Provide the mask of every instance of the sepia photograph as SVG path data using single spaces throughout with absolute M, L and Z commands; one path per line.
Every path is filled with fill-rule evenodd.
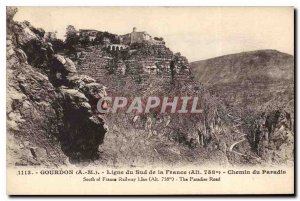
M 295 108 L 294 7 L 96 7 L 54 7 L 6 6 L 6 144 L 7 194 L 12 195 L 175 195 L 277 194 L 294 195 L 295 139 Z

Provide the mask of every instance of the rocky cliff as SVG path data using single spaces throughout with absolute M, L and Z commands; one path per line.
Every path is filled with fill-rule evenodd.
M 66 57 L 55 53 L 50 43 L 46 43 L 43 38 L 44 31 L 33 27 L 27 22 L 18 23 L 12 20 L 17 9 L 7 7 L 7 133 L 7 140 L 8 164 L 17 166 L 24 165 L 36 165 L 57 166 L 71 162 L 75 162 L 81 160 L 93 160 L 98 157 L 98 147 L 102 142 L 106 131 L 103 119 L 92 110 L 91 103 L 103 95 L 103 85 L 97 84 L 94 79 L 87 76 L 77 74 L 76 67 L 72 61 Z

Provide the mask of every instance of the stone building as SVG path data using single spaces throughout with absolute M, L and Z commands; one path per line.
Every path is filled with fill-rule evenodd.
M 140 32 L 137 31 L 136 27 L 134 27 L 132 32 L 124 35 L 119 36 L 120 38 L 120 42 L 123 44 L 129 45 L 135 43 L 141 43 L 145 41 L 149 41 L 153 39 L 152 38 L 148 33 L 144 31 Z
M 78 34 L 80 37 L 80 38 L 84 39 L 82 38 L 88 38 L 90 42 L 91 41 L 94 41 L 96 38 L 96 36 L 98 32 L 97 30 L 89 29 L 79 29 Z
M 119 36 L 120 42 L 120 43 L 128 45 L 132 44 L 131 43 L 131 33 L 127 33 L 129 34 L 121 35 Z

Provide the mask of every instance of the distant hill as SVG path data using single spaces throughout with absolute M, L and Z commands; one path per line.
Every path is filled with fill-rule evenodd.
M 255 111 L 273 109 L 279 107 L 285 108 L 293 105 L 294 93 L 294 56 L 274 50 L 260 50 L 256 51 L 237 53 L 200 61 L 192 62 L 190 65 L 195 78 L 205 86 L 214 94 L 215 94 L 225 101 L 228 105 L 246 109 L 257 110 Z

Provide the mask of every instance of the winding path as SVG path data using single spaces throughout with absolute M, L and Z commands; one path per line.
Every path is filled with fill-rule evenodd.
M 247 155 L 234 150 L 234 146 L 235 147 L 239 144 L 247 140 L 245 137 L 246 136 L 249 134 L 243 133 L 237 130 L 237 126 L 238 127 L 242 124 L 241 119 L 242 118 L 238 118 L 233 116 L 229 114 L 227 114 L 228 116 L 232 118 L 233 121 L 237 123 L 237 124 L 233 126 L 235 130 L 233 132 L 240 134 L 241 135 L 237 138 L 243 138 L 231 144 L 229 148 L 229 152 L 236 154 L 241 156 L 254 158 L 258 160 L 260 160 L 260 158 L 250 155 Z

